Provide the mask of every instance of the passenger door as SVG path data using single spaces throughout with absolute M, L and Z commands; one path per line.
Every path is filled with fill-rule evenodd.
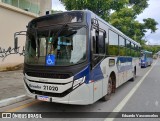
M 106 34 L 104 30 L 95 28 L 93 28 L 92 30 L 91 39 L 92 37 L 91 42 L 91 77 L 93 81 L 94 79 L 94 86 L 93 90 L 94 94 L 94 101 L 95 101 L 102 97 L 103 87 L 102 89 L 103 85 L 103 81 L 102 81 L 104 78 L 103 74 L 102 70 L 103 71 L 100 66 L 100 63 L 105 56 L 105 38 Z

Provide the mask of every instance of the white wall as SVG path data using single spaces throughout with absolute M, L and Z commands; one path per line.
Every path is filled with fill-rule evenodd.
M 9 5 L 6 5 L 2 3 L 0 3 L 0 47 L 3 49 L 8 49 L 9 46 L 14 47 L 14 33 L 18 31 L 26 30 L 26 26 L 29 21 L 36 17 L 36 15 L 34 14 L 28 13 L 24 11 L 17 8 L 13 7 Z M 4 53 L 0 53 L 0 65 L 0 69 L 6 67 L 16 65 L 24 62 L 24 57 L 19 55 L 19 54 L 10 55 L 5 58 L 5 59 L 1 57 L 2 55 L 6 55 Z M 25 37 L 24 37 L 19 40 L 19 46 L 20 46 L 22 50 L 22 48 L 24 45 L 25 41 Z

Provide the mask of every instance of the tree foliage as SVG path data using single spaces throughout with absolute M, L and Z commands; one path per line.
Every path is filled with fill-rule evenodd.
M 117 0 L 59 0 L 63 3 L 67 10 L 77 10 L 88 9 L 92 11 L 101 17 L 106 20 L 107 18 L 107 21 L 110 15 L 111 10 L 115 10 L 117 11 L 124 7 L 124 3 L 127 4 L 128 2 L 128 0 L 121 0 L 117 2 Z
M 92 11 L 111 24 L 118 29 L 131 38 L 139 42 L 141 42 L 141 44 L 145 44 L 145 42 L 143 39 L 144 36 L 147 31 L 150 30 L 151 32 L 155 32 L 157 30 L 156 25 L 158 24 L 154 19 L 150 18 L 145 18 L 142 23 L 136 20 L 137 16 L 143 12 L 148 6 L 148 0 L 59 0 L 63 3 L 67 10 L 77 10 L 88 9 Z
M 153 52 L 153 54 L 158 53 L 156 52 L 160 51 L 160 46 L 156 45 L 145 45 L 144 44 L 143 49 L 146 50 Z
M 144 9 L 148 7 L 148 3 L 146 2 L 149 0 L 129 0 L 129 5 L 132 6 L 133 9 L 136 14 L 138 14 L 142 13 Z

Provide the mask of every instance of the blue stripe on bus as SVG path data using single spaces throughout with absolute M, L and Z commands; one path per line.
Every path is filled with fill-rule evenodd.
M 86 67 L 81 71 L 75 75 L 74 76 L 74 80 L 76 80 L 85 76 L 85 83 L 88 83 L 89 81 L 89 66 Z
M 91 72 L 90 76 L 90 80 L 92 80 L 96 81 L 100 80 L 104 78 L 100 65 L 100 62 Z
M 117 60 L 117 68 L 119 73 L 121 72 L 125 72 L 124 71 L 132 69 L 132 57 L 118 57 Z

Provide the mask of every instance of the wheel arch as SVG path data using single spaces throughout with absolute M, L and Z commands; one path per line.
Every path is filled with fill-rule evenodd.
M 113 70 L 110 74 L 109 78 L 113 79 L 112 80 L 112 93 L 115 93 L 116 85 L 116 81 L 117 77 L 116 79 L 116 74 Z

